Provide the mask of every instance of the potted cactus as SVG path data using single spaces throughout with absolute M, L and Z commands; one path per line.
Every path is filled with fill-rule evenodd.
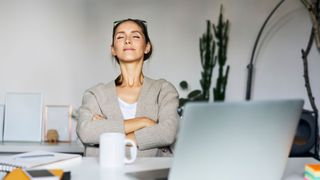
M 208 19 L 206 22 L 207 27 L 205 33 L 201 36 L 199 40 L 200 60 L 202 69 L 201 73 L 201 77 L 200 81 L 201 89 L 194 90 L 189 93 L 186 98 L 180 98 L 179 105 L 179 110 L 180 116 L 182 113 L 182 108 L 187 102 L 196 101 L 210 101 L 210 90 L 212 83 L 212 76 L 213 70 L 218 62 L 218 76 L 216 82 L 215 87 L 213 87 L 213 101 L 223 101 L 225 98 L 225 94 L 227 85 L 227 81 L 230 68 L 229 64 L 225 69 L 227 58 L 227 49 L 229 37 L 228 35 L 229 31 L 229 20 L 224 21 L 222 11 L 222 7 L 221 5 L 219 19 L 217 25 L 213 24 Z M 180 87 L 184 90 L 189 89 L 187 81 L 180 81 Z

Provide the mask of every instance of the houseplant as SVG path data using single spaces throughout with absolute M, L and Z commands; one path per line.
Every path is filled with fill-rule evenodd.
M 229 36 L 229 20 L 224 21 L 223 14 L 223 6 L 220 7 L 220 13 L 217 25 L 212 24 L 210 20 L 206 21 L 207 28 L 205 33 L 201 36 L 199 40 L 200 60 L 202 69 L 201 73 L 201 77 L 200 81 L 201 89 L 194 90 L 189 93 L 186 98 L 180 98 L 179 105 L 179 113 L 182 114 L 182 108 L 187 102 L 198 101 L 210 101 L 210 91 L 212 79 L 213 70 L 218 62 L 218 76 L 215 85 L 212 92 L 214 101 L 223 101 L 225 98 L 225 94 L 227 85 L 227 81 L 230 67 L 228 64 L 226 67 L 227 55 L 227 51 Z M 181 81 L 180 86 L 183 90 L 187 90 L 189 85 L 188 85 L 187 81 Z

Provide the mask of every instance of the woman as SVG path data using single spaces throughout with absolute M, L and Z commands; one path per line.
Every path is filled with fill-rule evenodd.
M 177 113 L 178 101 L 178 94 L 174 86 L 166 80 L 154 80 L 144 76 L 142 70 L 144 61 L 148 59 L 152 53 L 152 45 L 146 28 L 145 22 L 137 19 L 126 19 L 115 23 L 113 30 L 113 38 L 111 48 L 112 55 L 114 56 L 120 67 L 121 74 L 115 80 L 105 84 L 99 84 L 91 88 L 84 93 L 77 130 L 80 139 L 85 143 L 98 143 L 100 134 L 106 132 L 120 132 L 125 133 L 127 138 L 132 140 L 136 143 L 138 150 L 138 156 L 168 156 L 171 152 L 169 146 L 174 143 L 179 121 L 179 117 Z M 85 153 L 89 155 L 98 155 L 98 149 L 88 147 Z

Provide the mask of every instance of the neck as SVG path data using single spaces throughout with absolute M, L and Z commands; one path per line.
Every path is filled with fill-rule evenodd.
M 122 87 L 140 87 L 143 83 L 143 72 L 142 74 L 143 61 L 137 61 L 139 62 L 123 63 L 120 62 L 120 66 L 122 81 Z

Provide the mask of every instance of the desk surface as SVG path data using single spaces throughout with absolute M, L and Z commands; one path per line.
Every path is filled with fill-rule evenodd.
M 72 153 L 83 154 L 84 150 L 84 149 L 83 145 L 78 142 L 71 142 L 69 143 L 65 142 L 55 143 L 55 144 L 44 142 L 0 142 L 0 155 L 10 154 L 14 154 L 19 153 L 37 150 L 51 151 L 56 152 Z
M 120 170 L 99 168 L 98 158 L 94 158 L 84 157 L 81 162 L 74 163 L 63 168 L 67 171 L 71 171 L 72 180 L 82 180 L 93 179 L 97 180 L 110 179 L 137 179 L 136 176 L 132 176 L 132 174 L 139 172 L 155 170 L 161 170 L 157 172 L 160 172 L 163 170 L 167 170 L 162 172 L 166 174 L 172 163 L 172 158 L 139 158 L 132 164 L 126 165 L 124 169 Z M 304 165 L 307 163 L 319 163 L 318 161 L 312 158 L 289 158 L 286 169 L 284 173 L 283 180 L 299 180 L 303 179 L 304 174 Z M 147 179 L 150 179 L 150 174 Z
M 147 171 L 153 170 L 157 170 L 167 173 L 168 168 L 170 168 L 172 162 L 172 158 L 139 158 L 132 164 L 127 165 L 122 169 L 110 169 L 100 168 L 97 158 L 84 157 L 81 161 L 74 162 L 70 163 L 61 164 L 57 167 L 53 165 L 44 167 L 47 168 L 62 168 L 66 171 L 71 171 L 72 180 L 85 180 L 92 179 L 96 180 L 113 179 L 127 180 L 138 179 L 147 179 L 142 177 L 140 174 L 140 178 L 135 178 L 138 176 L 132 176 L 132 174 Z M 289 158 L 287 166 L 283 176 L 282 180 L 299 180 L 303 179 L 304 167 L 305 163 L 320 163 L 312 158 Z M 152 179 L 148 174 L 148 179 Z
M 287 164 L 283 177 L 283 180 L 302 180 L 304 176 L 304 168 L 305 164 L 309 164 L 308 163 L 312 164 L 319 163 L 319 161 L 318 161 L 313 158 L 289 158 Z
M 88 157 L 83 157 L 81 161 L 73 162 L 70 164 L 61 164 L 60 162 L 58 167 L 54 164 L 50 165 L 46 165 L 45 168 L 51 169 L 52 168 L 62 168 L 66 171 L 71 171 L 71 180 L 86 180 L 90 179 L 99 180 L 112 179 L 123 180 L 121 179 L 127 180 L 138 179 L 131 175 L 138 172 L 141 172 L 153 170 L 167 170 L 171 167 L 172 158 L 167 157 L 159 158 L 137 158 L 134 163 L 125 165 L 125 167 L 121 169 L 113 168 L 101 168 L 99 165 L 98 158 Z M 43 168 L 42 166 L 37 168 Z M 165 176 L 167 173 L 165 171 Z

